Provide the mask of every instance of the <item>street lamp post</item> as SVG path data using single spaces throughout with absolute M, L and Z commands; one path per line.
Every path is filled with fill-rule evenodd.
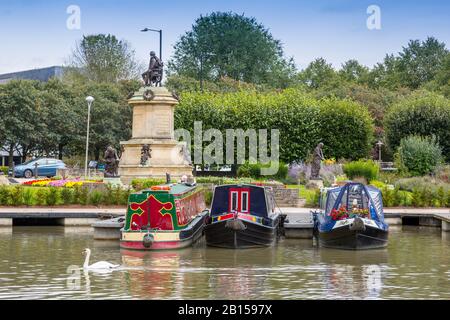
M 160 35 L 160 48 L 159 57 L 162 62 L 162 29 L 159 30 L 146 28 L 144 29 L 142 29 L 141 32 L 149 32 L 147 31 L 158 32 Z
M 378 147 L 378 153 L 379 151 L 378 158 L 379 162 L 381 163 L 382 160 L 381 155 L 382 146 L 384 145 L 382 141 L 378 141 L 376 144 Z
M 92 103 L 94 102 L 94 98 L 92 96 L 88 96 L 86 99 L 86 100 L 88 104 L 88 110 L 87 127 L 86 146 L 85 168 L 85 179 L 87 178 L 88 172 L 88 153 L 89 135 L 90 117 L 90 112 Z

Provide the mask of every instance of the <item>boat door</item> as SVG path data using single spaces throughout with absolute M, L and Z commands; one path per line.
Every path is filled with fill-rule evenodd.
M 230 188 L 229 191 L 229 212 L 233 212 L 248 213 L 250 212 L 250 188 Z

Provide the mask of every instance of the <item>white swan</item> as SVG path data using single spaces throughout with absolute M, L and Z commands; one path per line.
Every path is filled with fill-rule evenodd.
M 111 264 L 111 263 L 104 261 L 100 261 L 95 263 L 91 265 L 89 265 L 89 261 L 91 253 L 91 250 L 88 248 L 86 248 L 84 252 L 86 255 L 85 261 L 83 267 L 83 269 L 87 269 L 91 270 L 92 269 L 96 270 L 103 269 L 111 269 L 118 268 L 120 265 Z

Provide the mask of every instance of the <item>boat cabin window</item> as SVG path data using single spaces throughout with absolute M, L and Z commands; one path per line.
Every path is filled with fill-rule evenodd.
M 230 211 L 237 211 L 238 209 L 238 192 L 234 191 L 232 192 L 231 193 L 231 206 Z
M 229 204 L 228 206 L 229 212 L 237 211 L 238 212 L 246 213 L 250 212 L 250 189 L 248 188 L 231 188 L 229 191 Z
M 241 211 L 244 212 L 248 212 L 249 202 L 249 194 L 246 190 L 246 192 L 242 192 L 241 203 Z

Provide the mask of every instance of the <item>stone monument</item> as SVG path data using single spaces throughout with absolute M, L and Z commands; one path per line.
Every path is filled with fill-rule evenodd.
M 128 184 L 135 178 L 165 178 L 167 172 L 173 177 L 178 178 L 184 175 L 192 175 L 192 169 L 190 161 L 185 157 L 186 149 L 186 144 L 180 143 L 174 139 L 174 113 L 175 107 L 178 103 L 178 98 L 164 87 L 142 86 L 128 101 L 133 108 L 132 136 L 131 140 L 121 142 L 122 151 L 119 167 L 119 174 L 123 183 Z

